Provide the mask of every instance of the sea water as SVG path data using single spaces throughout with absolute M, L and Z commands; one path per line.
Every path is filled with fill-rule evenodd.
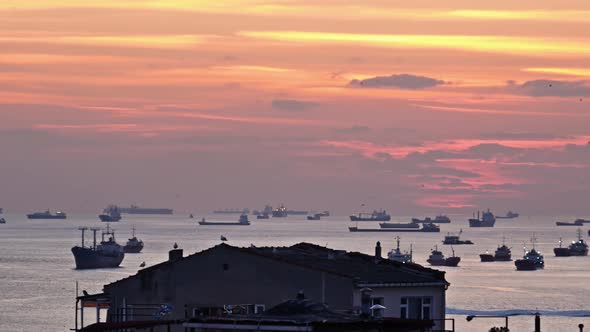
M 258 220 L 251 215 L 251 226 L 200 226 L 196 223 L 202 217 L 212 220 L 237 221 L 238 215 L 195 215 L 195 219 L 188 219 L 188 213 L 169 216 L 135 216 L 125 215 L 122 221 L 110 224 L 116 231 L 117 242 L 124 244 L 135 226 L 137 235 L 146 244 L 141 254 L 127 254 L 120 268 L 76 271 L 70 248 L 81 243 L 79 226 L 104 227 L 95 214 L 70 214 L 66 220 L 26 220 L 24 214 L 4 214 L 8 223 L 0 225 L 0 331 L 66 331 L 74 327 L 76 285 L 92 294 L 101 292 L 103 285 L 136 274 L 142 261 L 149 267 L 165 260 L 174 242 L 184 249 L 185 255 L 203 250 L 220 243 L 220 235 L 226 236 L 231 246 L 286 246 L 304 241 L 332 248 L 373 254 L 375 243 L 380 240 L 385 254 L 395 246 L 395 235 L 401 236 L 401 250 L 407 250 L 412 245 L 415 262 L 427 266 L 426 260 L 435 244 L 446 256 L 451 255 L 451 247 L 440 243 L 447 232 L 457 233 L 462 230 L 461 239 L 474 241 L 474 245 L 453 246 L 456 255 L 462 257 L 458 268 L 436 267 L 446 272 L 446 278 L 451 284 L 447 292 L 447 317 L 454 319 L 456 331 L 487 331 L 491 326 L 504 326 L 504 318 L 477 318 L 470 322 L 465 319 L 469 314 L 523 314 L 541 312 L 541 331 L 578 331 L 577 326 L 581 323 L 590 328 L 590 298 L 590 257 L 554 257 L 552 249 L 558 245 L 559 237 L 563 238 L 565 245 L 576 238 L 577 227 L 556 227 L 555 220 L 572 221 L 575 217 L 539 217 L 525 216 L 514 219 L 498 220 L 494 228 L 468 228 L 467 216 L 451 216 L 452 224 L 441 224 L 441 233 L 350 233 L 347 227 L 356 225 L 344 217 L 326 217 L 318 221 L 309 221 L 303 216 L 264 220 Z M 533 233 L 536 238 L 536 247 L 545 257 L 545 269 L 534 271 L 516 271 L 513 262 L 480 263 L 479 254 L 488 251 L 492 253 L 505 237 L 506 245 L 512 248 L 513 259 L 521 258 L 525 242 L 529 248 Z M 535 317 L 528 315 L 509 317 L 510 331 L 533 331 Z M 375 222 L 358 222 L 359 227 L 379 227 Z M 394 221 L 402 222 L 409 221 L 411 217 L 393 217 Z M 86 245 L 92 242 L 91 232 L 87 232 Z M 588 238 L 587 226 L 582 228 L 584 240 Z M 88 311 L 85 322 L 95 317 Z

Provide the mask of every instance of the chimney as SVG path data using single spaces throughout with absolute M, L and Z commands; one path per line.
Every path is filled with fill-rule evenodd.
M 375 251 L 375 259 L 377 260 L 382 258 L 382 250 L 379 240 L 376 244 Z
M 182 259 L 183 257 L 183 251 L 182 249 L 178 249 L 178 245 L 175 243 L 173 249 L 169 251 L 169 261 L 172 262 L 178 261 Z

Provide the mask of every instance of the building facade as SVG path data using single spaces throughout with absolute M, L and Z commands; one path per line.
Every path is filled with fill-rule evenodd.
M 426 268 L 416 264 L 406 264 L 382 259 L 379 244 L 375 256 L 335 250 L 307 243 L 301 243 L 290 247 L 258 247 L 240 248 L 224 244 L 184 257 L 181 249 L 171 250 L 168 261 L 141 270 L 135 275 L 104 286 L 104 293 L 112 299 L 107 319 L 112 322 L 153 319 L 160 315 L 162 319 L 187 319 L 212 315 L 245 314 L 260 313 L 290 298 L 302 289 L 310 300 L 328 305 L 332 311 L 369 314 L 375 317 L 386 317 L 433 320 L 435 324 L 434 330 L 444 330 L 445 304 L 445 292 L 448 286 L 443 272 Z

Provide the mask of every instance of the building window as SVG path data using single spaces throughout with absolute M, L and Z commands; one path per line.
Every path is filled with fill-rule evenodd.
M 401 297 L 400 313 L 400 317 L 408 319 L 422 319 L 427 320 L 431 319 L 431 309 L 432 297 Z
M 373 297 L 371 300 L 371 306 L 378 305 L 384 306 L 384 298 L 382 297 Z M 371 311 L 372 316 L 378 318 L 383 317 L 384 313 L 384 309 L 372 309 Z
M 222 267 L 223 271 L 227 271 L 229 268 L 229 264 L 225 263 L 222 265 Z
M 254 309 L 254 313 L 257 314 L 263 313 L 265 310 L 265 305 L 260 304 L 256 304 Z

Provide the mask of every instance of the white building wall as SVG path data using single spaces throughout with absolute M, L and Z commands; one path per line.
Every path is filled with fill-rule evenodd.
M 386 308 L 383 313 L 384 317 L 392 317 L 399 318 L 401 311 L 401 297 L 432 297 L 431 308 L 431 319 L 435 320 L 436 325 L 433 330 L 444 330 L 444 321 L 446 314 L 445 307 L 446 309 L 445 287 L 441 286 L 399 287 L 371 287 L 370 297 L 376 298 L 382 297 L 384 300 L 383 304 Z M 361 293 L 360 289 L 355 289 L 353 295 L 353 304 L 356 309 L 360 310 L 361 306 Z

